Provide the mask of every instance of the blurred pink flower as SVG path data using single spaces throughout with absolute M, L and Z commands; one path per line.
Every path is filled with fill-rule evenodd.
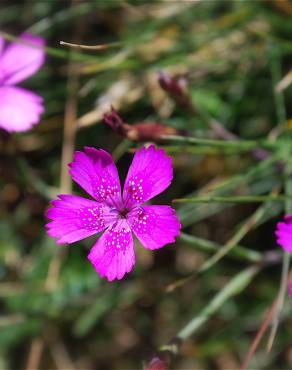
M 117 279 L 122 279 L 125 274 L 131 271 L 135 263 L 134 243 L 132 233 L 136 236 L 144 247 L 152 250 L 160 248 L 169 243 L 173 243 L 180 230 L 180 223 L 173 208 L 165 205 L 141 205 L 165 190 L 171 183 L 173 176 L 172 162 L 162 149 L 157 149 L 152 144 L 149 148 L 143 147 L 136 152 L 128 173 L 122 194 L 117 169 L 110 154 L 105 151 L 85 146 L 84 152 L 75 152 L 74 159 L 70 166 L 70 172 L 73 180 L 83 188 L 95 200 L 91 200 L 75 195 L 59 195 L 59 199 L 52 201 L 52 208 L 48 209 L 47 216 L 52 221 L 47 224 L 48 234 L 53 237 L 59 238 L 58 243 L 72 243 L 106 230 L 90 251 L 88 258 L 101 277 L 106 277 L 110 281 Z
M 282 221 L 277 224 L 275 234 L 276 234 L 277 242 L 286 252 L 291 253 L 292 253 L 292 215 L 288 215 L 284 217 L 283 221 Z M 290 287 L 289 290 L 291 297 L 292 295 L 292 283 L 290 283 Z
M 290 282 L 289 289 L 290 296 L 292 296 L 292 282 Z
M 13 42 L 4 49 L 4 39 L 0 36 L 0 127 L 9 132 L 17 132 L 26 131 L 32 128 L 35 124 L 39 123 L 40 115 L 44 112 L 43 101 L 41 97 L 30 91 L 16 86 L 15 85 L 31 76 L 35 74 L 43 64 L 45 59 L 45 53 L 44 49 L 45 41 L 40 37 L 27 34 L 22 34 L 19 39 L 25 43 Z M 28 45 L 32 44 L 38 47 Z
M 283 221 L 279 222 L 276 227 L 276 232 L 275 232 L 277 240 L 277 243 L 287 252 L 292 253 L 292 215 L 288 215 L 284 217 Z

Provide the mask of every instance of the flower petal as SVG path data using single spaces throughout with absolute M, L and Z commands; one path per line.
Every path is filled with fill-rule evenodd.
M 126 221 L 125 220 L 121 220 L 109 227 L 109 228 L 98 240 L 89 253 L 88 258 L 101 277 L 105 277 L 110 281 L 117 279 L 122 279 L 125 274 L 131 271 L 135 262 L 134 245 L 131 231 Z
M 175 237 L 179 235 L 181 226 L 179 220 L 175 214 L 175 210 L 168 206 L 163 205 L 138 206 L 132 209 L 128 216 L 128 221 L 132 230 L 144 247 L 148 249 L 159 249 L 167 244 L 175 242 Z
M 289 215 L 285 216 L 284 221 L 277 224 L 276 231 L 275 233 L 277 238 L 277 243 L 287 252 L 288 252 L 292 253 L 292 215 Z
M 170 185 L 173 175 L 173 171 L 171 158 L 167 156 L 163 149 L 156 149 L 152 144 L 149 148 L 144 147 L 136 152 L 128 173 L 125 183 L 123 196 L 125 204 L 129 207 L 136 204 L 140 204 L 150 199 L 164 190 Z
M 74 181 L 78 184 L 89 194 L 99 202 L 106 202 L 108 205 L 116 207 L 121 204 L 121 194 L 120 183 L 118 173 L 115 165 L 110 154 L 103 150 L 99 150 L 86 146 L 84 152 L 75 152 L 73 161 L 70 165 L 70 172 Z
M 16 42 L 11 43 L 3 52 L 0 59 L 0 75 L 2 84 L 7 85 L 14 85 L 26 79 L 37 72 L 44 62 L 45 58 L 45 49 L 44 51 L 45 42 L 43 38 L 28 34 L 24 34 L 20 36 L 20 41 L 24 41 L 27 44 Z
M 3 37 L 2 38 L 0 34 L 0 58 L 4 47 L 5 41 Z M 0 81 L 1 79 L 1 74 L 0 76 Z
M 99 232 L 103 230 L 112 223 L 116 221 L 117 215 L 111 213 L 110 209 L 107 206 L 85 198 L 73 195 L 59 195 L 60 200 L 55 200 L 51 202 L 53 207 L 48 209 L 46 215 L 51 221 L 46 225 L 48 234 L 53 237 L 59 238 L 58 243 L 72 243 L 83 239 Z
M 39 96 L 27 90 L 16 87 L 4 86 L 0 88 L 0 127 L 9 132 L 17 132 L 26 131 L 32 128 L 33 125 L 39 123 L 40 119 L 40 115 L 44 112 L 43 99 Z

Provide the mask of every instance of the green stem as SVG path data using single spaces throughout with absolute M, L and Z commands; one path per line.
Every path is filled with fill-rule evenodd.
M 205 252 L 216 252 L 221 248 L 220 244 L 195 236 L 186 234 L 185 233 L 181 233 L 178 239 L 181 242 L 192 247 L 197 250 Z M 230 253 L 230 257 L 255 263 L 262 261 L 262 256 L 259 252 L 251 250 L 239 245 L 235 245 L 233 249 L 232 249 Z
M 124 139 L 120 144 L 116 146 L 115 150 L 114 150 L 112 155 L 114 160 L 117 161 L 122 157 L 132 145 L 132 142 L 130 140 L 126 139 Z
M 230 298 L 235 295 L 240 293 L 251 281 L 252 279 L 260 269 L 258 266 L 252 266 L 242 271 L 238 274 L 226 285 L 223 288 L 220 292 L 218 292 L 208 305 L 201 312 L 182 328 L 182 329 L 177 335 L 178 338 L 185 340 L 196 332 L 213 314 L 217 312 L 224 303 Z
M 205 271 L 211 267 L 220 260 L 235 247 L 244 236 L 258 223 L 268 210 L 269 205 L 265 204 L 257 209 L 244 223 L 230 240 L 209 259 L 205 261 L 199 270 L 200 273 Z
M 173 202 L 178 203 L 211 203 L 215 202 L 220 203 L 260 203 L 270 201 L 286 201 L 287 199 L 291 199 L 292 201 L 292 196 L 289 197 L 285 195 L 262 195 L 254 196 L 250 195 L 244 196 L 245 195 L 241 196 L 215 196 L 207 197 L 205 196 L 201 197 L 199 196 L 195 198 L 182 198 L 174 199 Z
M 233 141 L 217 140 L 201 138 L 185 136 L 173 135 L 162 135 L 161 137 L 166 140 L 170 141 L 188 143 L 201 145 L 205 145 L 217 147 L 230 148 L 239 148 L 249 150 L 262 147 L 262 148 L 273 149 L 275 146 L 275 144 L 271 142 L 266 140 L 260 141 L 247 140 L 243 141 L 235 140 Z
M 273 169 L 278 158 L 275 154 L 265 160 L 260 162 L 248 169 L 246 171 L 244 174 L 238 174 L 231 177 L 226 180 L 221 181 L 212 185 L 212 187 L 207 187 L 204 193 L 210 196 L 221 196 L 231 191 L 243 183 L 248 185 L 251 181 L 261 177 L 267 176 L 267 172 L 273 171 Z M 190 225 L 193 222 L 198 221 L 198 215 L 205 214 L 210 215 L 210 208 L 215 209 L 213 214 L 227 205 L 214 204 L 212 205 L 200 204 L 198 205 L 190 202 L 186 202 L 179 207 L 178 212 L 180 218 L 183 225 L 186 226 Z M 198 193 L 192 193 L 188 196 L 193 197 Z M 205 210 L 208 206 L 208 211 Z M 203 193 L 201 190 L 199 194 Z M 202 216 L 199 220 L 203 219 Z
M 165 151 L 172 154 L 180 153 L 201 154 L 207 154 L 211 155 L 222 154 L 228 155 L 226 154 L 236 154 L 250 152 L 250 148 L 240 147 L 213 147 L 204 146 L 182 145 L 164 145 L 163 147 Z

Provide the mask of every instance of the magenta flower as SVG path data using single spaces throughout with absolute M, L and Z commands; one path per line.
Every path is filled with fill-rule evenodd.
M 52 207 L 47 212 L 47 217 L 52 221 L 46 224 L 49 236 L 58 238 L 58 243 L 72 243 L 106 230 L 93 246 L 89 254 L 88 258 L 100 276 L 105 277 L 110 281 L 117 279 L 122 279 L 125 274 L 131 271 L 135 263 L 134 245 L 132 232 L 146 249 L 157 249 L 175 241 L 181 226 L 175 212 L 171 207 L 164 205 L 141 205 L 163 191 L 170 185 L 173 175 L 172 162 L 162 149 L 157 149 L 152 145 L 148 148 L 144 147 L 136 152 L 128 173 L 122 194 L 117 169 L 110 154 L 105 151 L 85 146 L 84 152 L 75 152 L 74 159 L 70 166 L 70 172 L 73 180 L 83 188 L 95 200 L 91 200 L 75 195 L 59 195 L 60 199 L 52 201 Z
M 285 216 L 283 221 L 278 223 L 276 227 L 276 232 L 275 232 L 277 240 L 277 243 L 287 252 L 292 253 L 292 215 L 289 215 Z
M 0 127 L 9 132 L 16 132 L 27 131 L 40 121 L 40 115 L 44 112 L 43 98 L 30 91 L 16 86 L 15 85 L 31 76 L 37 72 L 44 62 L 45 57 L 44 46 L 45 42 L 42 38 L 28 34 L 23 34 L 19 39 L 23 41 L 37 46 L 39 48 L 15 42 L 4 48 L 4 40 L 0 35 Z
M 282 222 L 278 222 L 277 227 L 276 225 L 276 230 L 275 235 L 276 233 L 277 242 L 286 252 L 291 253 L 292 253 L 292 215 L 287 215 Z M 289 292 L 292 297 L 292 281 L 290 284 Z

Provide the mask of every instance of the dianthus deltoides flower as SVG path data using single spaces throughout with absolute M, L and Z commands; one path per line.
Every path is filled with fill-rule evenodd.
M 103 150 L 85 146 L 84 152 L 75 152 L 74 159 L 70 165 L 70 172 L 73 180 L 83 188 L 95 200 L 91 200 L 75 195 L 59 195 L 59 199 L 52 201 L 52 208 L 48 209 L 47 216 L 52 221 L 46 224 L 49 236 L 58 238 L 58 243 L 72 243 L 106 230 L 90 250 L 88 258 L 100 276 L 105 277 L 110 281 L 117 279 L 122 279 L 125 274 L 131 271 L 135 262 L 133 233 L 146 249 L 157 249 L 175 241 L 175 237 L 179 234 L 181 225 L 174 211 L 170 206 L 162 205 L 144 205 L 144 203 L 163 191 L 170 185 L 173 175 L 172 162 L 162 149 L 156 149 L 153 144 L 149 148 L 143 147 L 136 152 L 126 178 L 124 188 L 122 193 L 117 169 L 110 154 Z
M 275 235 L 276 233 L 277 242 L 286 252 L 291 253 L 292 253 L 292 215 L 288 215 L 284 217 L 283 221 L 280 222 L 279 221 L 277 225 Z M 290 285 L 290 294 L 292 297 L 292 282 Z
M 292 215 L 288 215 L 284 217 L 283 221 L 279 222 L 277 225 L 275 234 L 276 234 L 277 239 L 277 243 L 287 252 L 292 253 Z
M 15 85 L 33 75 L 37 72 L 44 62 L 45 58 L 45 53 L 44 48 L 45 42 L 41 37 L 35 36 L 25 33 L 19 37 L 23 43 L 13 42 L 4 49 L 4 39 L 0 36 L 0 127 L 9 132 L 18 132 L 30 130 L 34 124 L 39 123 L 40 117 L 44 110 L 42 97 L 26 89 L 15 86 Z

